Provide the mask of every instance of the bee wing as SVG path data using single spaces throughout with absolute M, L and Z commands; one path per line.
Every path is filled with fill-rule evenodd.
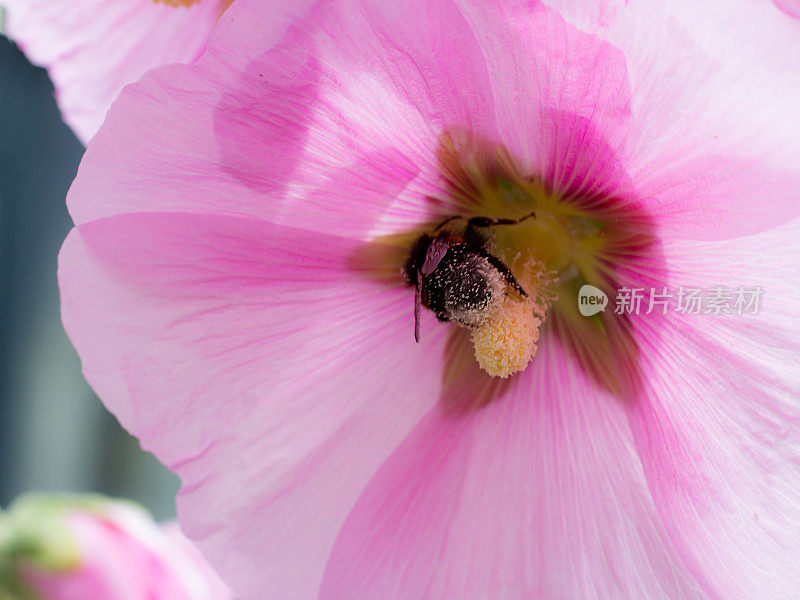
M 437 238 L 432 241 L 428 247 L 424 263 L 423 263 L 421 271 L 422 275 L 427 275 L 433 272 L 437 267 L 439 263 L 446 254 L 449 246 L 447 240 L 441 238 Z M 418 288 L 420 287 L 418 283 Z

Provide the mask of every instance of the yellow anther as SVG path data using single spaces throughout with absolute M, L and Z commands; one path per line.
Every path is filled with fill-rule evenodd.
M 525 369 L 536 352 L 542 318 L 537 315 L 537 307 L 530 298 L 519 299 L 511 296 L 507 296 L 501 309 L 478 328 L 472 330 L 472 340 L 476 358 L 481 368 L 492 376 L 504 378 Z

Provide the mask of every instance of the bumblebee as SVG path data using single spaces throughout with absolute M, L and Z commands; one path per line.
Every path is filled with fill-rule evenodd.
M 527 297 L 527 293 L 515 278 L 510 269 L 488 249 L 484 229 L 495 225 L 514 225 L 536 215 L 531 213 L 520 219 L 496 219 L 488 217 L 474 217 L 467 219 L 460 216 L 451 217 L 438 225 L 433 231 L 420 236 L 412 246 L 404 271 L 406 282 L 415 287 L 414 336 L 417 343 L 420 339 L 420 319 L 422 306 L 432 310 L 440 321 L 453 321 L 469 328 L 478 328 L 501 306 L 510 287 L 523 297 Z M 460 231 L 446 226 L 459 219 L 466 219 L 466 226 Z

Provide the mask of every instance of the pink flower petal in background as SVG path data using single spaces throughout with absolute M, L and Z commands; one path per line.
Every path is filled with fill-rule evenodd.
M 800 90 L 798 75 L 784 71 L 800 45 L 795 23 L 769 5 L 737 3 L 720 16 L 715 2 L 551 3 L 447 1 L 282 3 L 240 0 L 227 14 L 200 62 L 157 69 L 123 92 L 87 151 L 68 201 L 76 226 L 63 246 L 59 268 L 64 324 L 83 361 L 85 376 L 122 423 L 183 479 L 178 512 L 185 529 L 244 600 L 371 599 L 749 598 L 790 600 L 800 578 L 799 377 L 796 299 L 800 173 L 800 125 L 790 109 Z M 398 275 L 409 237 L 442 217 L 481 209 L 464 203 L 460 180 L 441 163 L 443 138 L 466 157 L 475 139 L 504 148 L 527 178 L 541 178 L 555 193 L 584 196 L 586 205 L 619 203 L 641 218 L 635 225 L 658 235 L 652 248 L 634 246 L 618 274 L 619 285 L 762 285 L 765 299 L 760 316 L 735 318 L 643 315 L 621 324 L 637 349 L 635 383 L 622 398 L 596 382 L 556 317 L 548 321 L 529 369 L 502 384 L 461 360 L 460 338 L 424 311 L 422 344 L 413 344 L 412 292 Z
M 140 78 L 148 69 L 164 64 L 193 62 L 205 48 L 211 30 L 228 4 L 228 0 L 204 0 L 189 7 L 174 7 L 148 0 L 2 0 L 6 10 L 6 32 L 20 47 L 32 62 L 47 68 L 55 86 L 57 98 L 64 118 L 84 144 L 96 133 L 103 121 L 107 110 L 124 86 Z
M 191 544 L 182 535 L 175 524 L 168 524 L 163 530 L 141 509 L 133 504 L 91 496 L 57 497 L 25 497 L 13 505 L 3 521 L 2 557 L 4 566 L 14 569 L 3 573 L 4 577 L 12 577 L 26 589 L 31 589 L 43 600 L 233 600 L 233 596 Z M 12 583 L 5 578 L 0 585 L 0 591 L 8 591 L 2 585 Z

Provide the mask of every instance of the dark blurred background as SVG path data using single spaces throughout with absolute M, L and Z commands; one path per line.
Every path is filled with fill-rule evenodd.
M 81 376 L 79 359 L 62 329 L 56 275 L 58 250 L 72 224 L 65 205 L 65 195 L 78 167 L 84 148 L 61 119 L 46 71 L 32 66 L 13 44 L 0 35 L 0 507 L 5 507 L 18 495 L 27 491 L 94 491 L 139 501 L 161 520 L 173 516 L 178 480 L 150 455 L 140 451 L 137 441 L 125 433 L 96 397 Z

